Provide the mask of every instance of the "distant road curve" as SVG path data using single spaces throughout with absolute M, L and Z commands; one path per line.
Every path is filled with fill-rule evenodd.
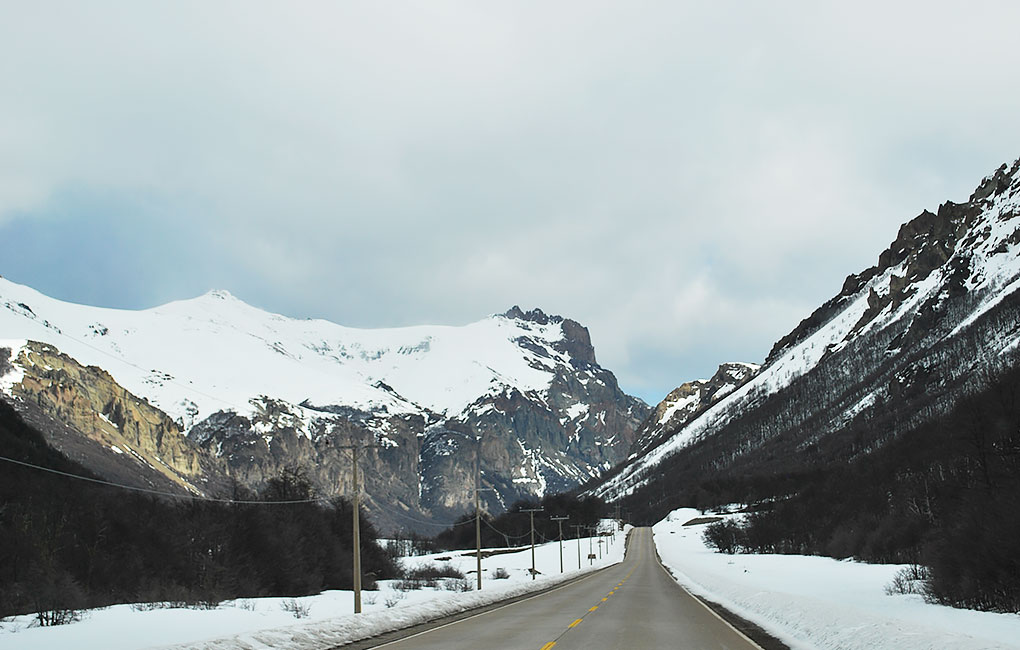
M 625 560 L 619 564 L 552 590 L 421 632 L 409 631 L 409 636 L 375 645 L 359 643 L 357 647 L 375 647 L 390 650 L 444 650 L 474 648 L 521 650 L 587 650 L 633 648 L 688 648 L 692 650 L 762 650 L 759 646 L 727 623 L 677 584 L 657 560 L 650 527 L 632 530 Z

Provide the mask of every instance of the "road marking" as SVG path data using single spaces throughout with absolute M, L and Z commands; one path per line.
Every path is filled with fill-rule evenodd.
M 502 605 L 495 603 L 493 608 L 459 619 L 400 638 L 380 644 L 376 648 L 397 645 L 414 638 L 422 636 L 438 630 L 446 628 L 494 613 L 544 596 L 554 592 L 562 590 L 597 577 L 612 566 L 601 568 L 582 576 L 568 580 L 563 583 L 532 595 L 522 596 L 518 600 Z M 551 645 L 543 646 L 542 650 L 555 646 L 555 640 Z
M 705 603 L 701 598 L 695 595 L 679 582 L 676 578 L 665 566 L 662 562 L 659 556 L 656 548 L 655 562 L 660 568 L 674 583 L 683 592 L 690 596 L 696 602 L 740 637 L 742 637 L 751 647 L 763 650 L 761 645 L 747 636 Z M 654 535 L 653 537 L 653 548 L 654 546 Z
M 566 634 L 569 630 L 574 628 L 580 624 L 587 615 L 599 609 L 599 605 L 595 605 L 589 609 L 585 615 L 573 621 L 560 635 L 556 640 L 547 643 L 539 650 L 549 650 L 555 646 L 559 638 Z M 608 602 L 608 596 L 613 595 L 631 576 L 636 571 L 636 567 L 631 569 L 625 578 L 605 597 L 601 598 L 601 602 Z M 644 552 L 638 559 L 638 563 L 643 558 Z

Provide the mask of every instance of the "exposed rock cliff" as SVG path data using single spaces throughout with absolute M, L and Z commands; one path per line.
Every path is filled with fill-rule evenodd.
M 118 385 L 108 373 L 95 366 L 84 367 L 49 344 L 28 342 L 13 359 L 10 349 L 4 348 L 4 356 L 9 358 L 8 373 L 15 365 L 20 369 L 18 381 L 11 384 L 10 394 L 17 400 L 21 410 L 49 436 L 49 442 L 77 460 L 87 458 L 106 475 L 142 487 L 159 487 L 176 491 L 198 493 L 205 489 L 208 478 L 219 471 L 219 463 L 206 457 L 183 437 L 177 424 L 162 412 Z

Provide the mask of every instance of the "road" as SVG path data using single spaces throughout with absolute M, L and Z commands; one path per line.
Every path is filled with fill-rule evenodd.
M 547 592 L 398 640 L 376 646 L 390 650 L 409 650 L 475 648 L 538 650 L 588 650 L 630 648 L 689 648 L 693 650 L 761 650 L 678 585 L 657 560 L 650 527 L 632 530 L 624 562 L 587 577 Z

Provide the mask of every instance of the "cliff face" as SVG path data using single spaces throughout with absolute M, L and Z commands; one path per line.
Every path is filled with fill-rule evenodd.
M 48 423 L 40 429 L 50 434 L 50 442 L 79 460 L 84 455 L 99 455 L 92 464 L 107 468 L 106 472 L 140 487 L 162 486 L 175 491 L 200 492 L 204 483 L 219 470 L 219 464 L 206 458 L 183 437 L 177 424 L 162 412 L 118 385 L 108 373 L 95 366 L 84 367 L 49 344 L 28 342 L 13 359 L 9 348 L 5 353 L 11 365 L 21 369 L 19 381 L 11 385 L 11 394 L 35 423 Z M 74 441 L 67 431 L 73 431 L 83 439 Z

